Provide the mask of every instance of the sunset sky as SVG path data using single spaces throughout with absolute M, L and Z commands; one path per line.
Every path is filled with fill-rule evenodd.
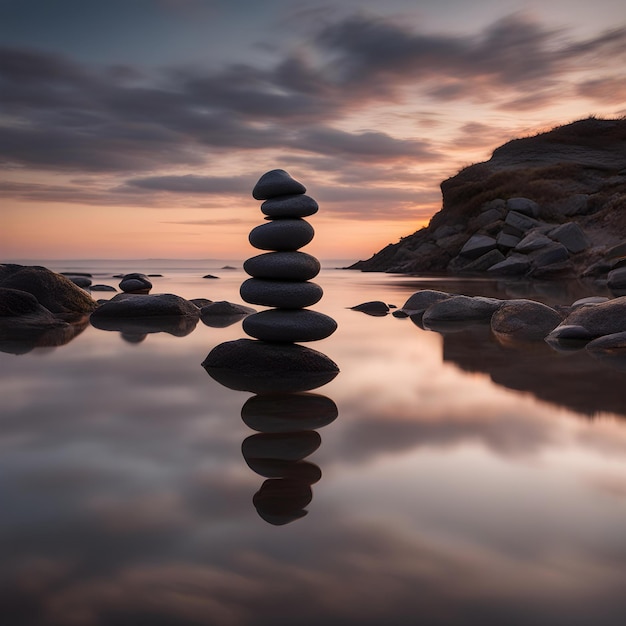
M 343 0 L 335 3 L 322 0 L 0 0 L 0 261 L 29 259 L 246 258 L 254 253 L 246 236 L 263 217 L 250 191 L 261 174 L 277 167 L 291 172 L 320 204 L 320 212 L 310 218 L 317 236 L 305 250 L 322 258 L 359 260 L 423 226 L 441 206 L 440 182 L 468 164 L 488 159 L 494 148 L 509 140 L 591 115 L 609 117 L 626 116 L 626 11 L 623 0 L 427 0 Z

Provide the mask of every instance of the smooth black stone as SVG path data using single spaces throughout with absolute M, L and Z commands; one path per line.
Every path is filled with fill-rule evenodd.
M 326 384 L 335 378 L 339 372 L 337 364 L 324 354 L 304 346 L 280 343 L 270 343 L 248 339 L 239 339 L 217 345 L 207 356 L 202 365 L 212 378 L 228 388 L 260 394 L 290 393 L 311 390 Z
M 312 282 L 282 281 L 251 278 L 241 283 L 240 294 L 243 300 L 249 303 L 271 307 L 277 307 L 289 309 L 298 309 L 310 306 L 318 302 L 322 297 L 323 291 L 320 286 Z
M 337 329 L 337 324 L 331 317 L 315 311 L 303 310 L 294 310 L 272 309 L 248 316 L 243 322 L 242 326 L 245 333 L 262 341 L 275 342 L 304 342 L 321 340 L 331 335 Z
M 311 393 L 302 393 L 298 394 L 272 394 L 252 396 L 244 404 L 241 410 L 241 418 L 249 428 L 262 432 L 289 432 L 297 430 L 314 430 L 327 425 L 336 419 L 338 415 L 338 409 L 334 401 L 323 395 Z
M 152 283 L 145 274 L 137 273 L 125 274 L 119 283 L 119 287 L 123 292 L 130 293 L 136 292 L 147 293 L 152 289 L 153 285 Z
M 295 195 L 279 196 L 265 201 L 261 206 L 261 211 L 266 215 L 270 217 L 306 217 L 314 214 L 320 209 L 318 204 L 312 197 L 302 194 Z
M 320 263 L 314 256 L 301 252 L 291 251 L 293 252 L 270 252 L 255 256 L 246 260 L 243 265 L 244 270 L 252 277 L 259 278 L 282 280 L 305 281 L 314 278 L 320 271 Z
M 258 200 L 264 200 L 283 195 L 304 194 L 306 190 L 305 186 L 290 176 L 285 170 L 280 169 L 276 169 L 267 172 L 262 175 L 254 187 L 252 193 L 253 197 Z
M 298 218 L 294 219 L 283 219 L 273 220 L 253 228 L 249 235 L 249 241 L 252 246 L 258 249 L 264 250 L 281 251 L 294 251 L 308 244 L 314 238 L 314 229 L 309 223 L 302 219 Z

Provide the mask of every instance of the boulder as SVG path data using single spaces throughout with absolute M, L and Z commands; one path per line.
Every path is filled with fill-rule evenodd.
M 174 294 L 158 294 L 154 295 L 144 294 L 119 294 L 101 305 L 91 314 L 91 320 L 105 318 L 171 317 L 185 316 L 197 319 L 200 315 L 200 309 L 192 303 Z
M 65 321 L 74 321 L 84 317 L 97 308 L 98 304 L 91 296 L 66 277 L 40 266 L 25 266 L 14 264 L 0 265 L 0 287 L 22 291 L 32 294 L 42 306 L 58 318 Z
M 569 253 L 566 247 L 559 243 L 554 242 L 536 251 L 530 255 L 532 264 L 534 268 L 539 268 L 564 261 L 569 258 Z
M 586 346 L 586 350 L 593 353 L 622 353 L 622 355 L 626 355 L 626 331 L 612 334 L 604 335 L 589 342 Z
M 505 256 L 498 249 L 494 249 L 471 261 L 462 267 L 461 272 L 464 273 L 475 273 L 487 271 L 491 267 L 496 264 L 500 263 L 505 260 Z
M 205 298 L 194 298 L 189 300 L 189 301 L 199 308 L 202 309 L 202 307 L 206 306 L 213 303 L 213 301 L 209 299 Z
M 248 315 L 257 311 L 253 308 L 225 301 L 216 301 L 214 302 L 209 302 L 201 307 L 200 313 L 202 317 L 210 316 L 233 315 Z
M 600 303 L 607 302 L 610 298 L 603 296 L 592 296 L 588 297 L 579 299 L 572 303 L 571 308 L 573 309 L 582 306 L 594 305 Z
M 326 384 L 335 378 L 339 372 L 337 364 L 324 354 L 308 347 L 286 343 L 270 343 L 248 339 L 239 339 L 220 344 L 210 351 L 202 365 L 209 375 L 221 384 L 232 389 L 260 394 L 269 393 L 291 393 L 311 390 Z
M 515 251 L 521 253 L 529 253 L 534 252 L 552 244 L 554 241 L 538 230 L 533 230 L 523 237 L 515 247 Z
M 583 326 L 576 324 L 572 324 L 562 323 L 553 329 L 546 337 L 546 341 L 553 343 L 564 341 L 569 341 L 588 342 L 595 336 Z
M 622 257 L 626 257 L 626 242 L 622 242 L 614 246 L 607 250 L 606 255 L 605 255 L 607 259 L 613 259 Z
M 4 288 L 0 288 L 0 318 L 25 318 L 30 317 L 34 319 L 41 318 L 56 323 L 57 321 L 53 314 L 40 304 L 35 296 L 27 292 L 15 289 Z
M 482 212 L 478 215 L 472 220 L 472 224 L 474 228 L 479 229 L 484 228 L 502 219 L 502 211 L 492 208 Z
M 509 198 L 506 202 L 506 207 L 508 211 L 512 211 L 534 218 L 539 217 L 541 210 L 539 205 L 534 201 L 530 199 L 522 197 L 515 197 L 513 198 Z
M 435 290 L 425 289 L 414 293 L 408 298 L 400 310 L 409 315 L 422 314 L 427 308 L 436 303 L 450 298 L 454 294 Z
M 564 245 L 567 250 L 571 253 L 577 253 L 582 251 L 591 246 L 591 241 L 577 223 L 569 222 L 558 226 L 549 232 L 550 238 Z
M 40 304 L 35 296 L 27 292 L 14 289 L 0 288 L 0 344 L 16 342 L 15 346 L 4 351 L 19 353 L 32 349 L 40 340 L 40 336 L 53 329 L 67 328 L 69 324 L 56 317 L 47 309 Z M 16 344 L 32 344 L 27 350 L 23 350 Z
M 447 322 L 460 322 L 472 320 L 486 320 L 490 319 L 494 312 L 503 304 L 502 300 L 477 296 L 473 297 L 464 295 L 457 295 L 433 304 L 426 309 L 423 315 L 422 320 L 424 327 L 428 327 L 430 323 Z
M 476 259 L 488 252 L 496 248 L 496 240 L 492 237 L 484 235 L 473 235 L 460 250 L 459 255 L 469 259 Z
M 605 302 L 587 306 L 578 307 L 569 314 L 563 322 L 563 325 L 569 325 L 582 326 L 589 334 L 591 338 L 622 332 L 626 331 L 626 296 L 622 296 Z
M 258 200 L 266 200 L 277 196 L 301 194 L 306 193 L 306 187 L 299 182 L 291 177 L 285 170 L 279 169 L 274 169 L 263 174 L 255 185 L 252 192 L 253 197 Z
M 528 275 L 535 279 L 546 280 L 560 278 L 570 278 L 575 275 L 575 271 L 570 261 L 568 260 L 542 266 L 532 267 Z
M 511 254 L 504 260 L 489 267 L 487 271 L 490 275 L 505 276 L 522 276 L 526 274 L 530 268 L 530 260 L 525 255 L 517 254 Z
M 491 319 L 491 329 L 498 338 L 519 341 L 526 341 L 543 340 L 555 327 L 559 325 L 563 318 L 557 311 L 546 305 L 536 301 L 519 299 L 506 302 L 495 311 Z
M 512 210 L 507 213 L 505 220 L 505 224 L 509 225 L 513 229 L 519 233 L 523 234 L 540 225 L 539 221 L 535 219 L 517 211 Z
M 511 234 L 500 232 L 496 238 L 496 242 L 499 249 L 509 250 L 515 248 L 519 244 L 521 240 L 518 236 Z
M 613 291 L 626 291 L 626 267 L 620 267 L 610 271 L 607 276 L 607 286 Z

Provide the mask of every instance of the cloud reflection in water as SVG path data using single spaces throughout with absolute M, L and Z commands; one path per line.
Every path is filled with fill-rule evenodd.
M 113 340 L 112 334 L 88 327 L 75 341 L 53 351 L 0 356 L 0 489 L 3 559 L 0 568 L 0 615 L 14 617 L 12 625 L 60 626 L 107 623 L 262 626 L 284 622 L 310 626 L 325 623 L 342 626 L 415 623 L 416 617 L 432 625 L 583 623 L 617 626 L 626 610 L 622 589 L 626 558 L 623 530 L 626 519 L 626 428 L 618 402 L 624 377 L 580 352 L 563 355 L 532 348 L 504 349 L 478 328 L 445 335 L 420 329 L 408 320 L 362 316 L 342 307 L 375 296 L 391 302 L 398 296 L 342 280 L 340 289 L 328 288 L 328 311 L 339 320 L 339 331 L 323 343 L 324 351 L 340 359 L 343 373 L 324 387 L 325 397 L 310 391 L 282 397 L 280 402 L 222 387 L 198 366 L 209 347 L 240 335 L 240 328 L 210 328 L 201 324 L 185 338 L 156 332 L 139 347 Z M 286 475 L 314 486 L 315 496 L 306 517 L 277 528 L 260 520 L 250 500 L 264 480 L 284 480 Z M 285 456 L 270 435 L 320 431 L 324 441 L 310 457 Z M 266 454 L 242 455 L 242 442 L 255 434 Z M 303 400 L 311 407 L 294 406 L 283 417 L 274 410 Z M 333 404 L 342 418 L 331 420 Z

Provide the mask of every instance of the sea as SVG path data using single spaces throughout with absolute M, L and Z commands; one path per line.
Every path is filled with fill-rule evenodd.
M 315 281 L 325 290 L 321 301 L 310 308 L 334 317 L 339 327 L 332 336 L 306 345 L 332 358 L 341 372 L 329 383 L 306 392 L 263 396 L 227 387 L 211 377 L 201 364 L 215 345 L 245 337 L 240 319 L 222 325 L 202 322 L 178 333 L 156 328 L 103 330 L 87 324 L 63 344 L 0 351 L 0 623 L 5 626 L 403 626 L 622 626 L 626 619 L 626 362 L 620 357 L 598 360 L 582 349 L 556 350 L 543 341 L 516 343 L 498 341 L 487 324 L 474 322 L 429 331 L 414 319 L 364 314 L 350 307 L 373 300 L 400 308 L 411 294 L 423 288 L 504 298 L 528 297 L 559 308 L 588 295 L 607 295 L 599 284 L 581 281 L 534 282 L 411 276 L 343 270 L 347 263 L 328 261 Z M 156 260 L 120 261 L 25 261 L 61 272 L 91 272 L 93 282 L 118 287 L 116 275 L 138 271 L 152 275 L 153 292 L 243 304 L 238 287 L 247 277 L 240 262 Z M 110 298 L 114 293 L 93 291 L 94 298 Z

